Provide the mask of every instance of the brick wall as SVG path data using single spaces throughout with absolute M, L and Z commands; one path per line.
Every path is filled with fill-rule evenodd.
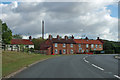
M 97 43 L 97 47 L 96 49 L 96 45 L 95 43 L 92 49 L 91 44 L 87 44 L 89 45 L 87 49 L 86 46 L 86 44 L 81 44 L 81 47 L 79 47 L 79 44 L 76 44 L 76 47 L 77 53 L 81 53 L 79 52 L 79 48 L 82 48 L 83 52 L 84 51 L 88 50 L 90 53 L 90 50 L 95 50 L 93 49 L 99 50 L 103 50 L 103 45 L 101 45 L 101 49 Z
M 57 43 L 57 47 L 55 47 L 55 42 L 53 45 L 53 52 L 55 55 L 55 50 L 56 48 L 58 52 L 56 53 L 59 54 L 60 54 L 60 49 L 61 51 L 61 53 L 64 54 L 72 54 L 71 51 L 72 48 L 74 54 L 75 52 L 76 54 L 76 44 L 73 44 L 73 47 L 71 47 L 71 44 L 66 44 L 64 48 L 62 43 Z M 65 49 L 65 53 L 63 53 L 63 49 Z

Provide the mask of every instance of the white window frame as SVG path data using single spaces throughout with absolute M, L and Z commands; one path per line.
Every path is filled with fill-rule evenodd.
M 88 48 L 86 51 L 87 52 L 89 52 Z
M 63 43 L 63 47 L 66 47 L 66 45 L 67 44 Z
M 79 48 L 79 52 L 83 51 L 82 50 L 82 48 Z
M 103 45 L 99 44 L 99 48 L 102 48 L 102 46 Z
M 77 45 L 80 47 L 81 47 L 81 44 Z
M 63 48 L 63 54 L 67 53 L 66 52 L 65 48 L 64 50 Z
M 55 47 L 57 47 L 57 43 L 55 43 Z
M 94 48 L 94 44 L 91 44 L 91 48 Z
M 89 46 L 89 44 L 86 44 L 86 48 L 90 47 Z
M 55 48 L 55 54 L 59 53 L 58 52 L 57 48 L 56 50 Z
M 82 50 L 82 53 L 84 53 L 84 50 Z
M 72 47 L 73 47 L 73 44 L 69 45 Z
M 96 45 L 95 45 L 97 49 L 98 47 L 97 43 Z
M 70 53 L 73 54 L 73 49 L 72 50 L 71 48 Z

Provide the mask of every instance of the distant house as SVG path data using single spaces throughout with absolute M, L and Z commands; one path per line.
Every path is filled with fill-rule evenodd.
M 34 50 L 34 45 L 31 39 L 31 37 L 28 38 L 30 39 L 13 39 L 11 40 L 11 44 L 6 46 L 9 47 L 6 49 L 13 51 L 19 51 L 26 48 L 28 49 L 33 48 Z
M 69 39 L 66 35 L 65 38 L 60 38 L 58 34 L 57 37 L 58 38 L 52 38 L 51 34 L 50 36 L 49 34 L 49 38 L 44 42 L 40 45 L 40 49 L 41 53 L 52 54 L 69 54 L 84 53 L 88 53 L 92 51 L 92 50 L 95 51 L 99 51 L 103 50 L 103 44 L 100 40 L 99 38 L 96 40 L 89 40 L 86 36 L 86 39 L 74 39 L 74 36 L 73 36 Z

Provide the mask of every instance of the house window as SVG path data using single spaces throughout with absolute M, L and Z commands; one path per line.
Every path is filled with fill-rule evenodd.
M 93 49 L 96 50 L 96 48 Z
M 55 43 L 55 47 L 57 47 L 57 43 Z
M 98 47 L 97 43 L 96 45 L 96 49 Z
M 84 50 L 82 50 L 82 53 L 84 53 Z
M 82 48 L 79 48 L 79 52 L 81 52 Z
M 56 50 L 58 49 L 55 49 L 55 53 L 56 55 L 58 51 Z
M 81 44 L 79 44 L 79 47 L 81 47 Z
M 67 45 L 64 43 L 63 46 L 64 47 Z
M 91 44 L 91 48 L 94 48 L 94 44 Z
M 66 52 L 66 50 L 64 48 L 63 51 L 64 55 Z
M 73 50 L 71 48 L 71 52 L 73 55 Z
M 73 44 L 71 44 L 71 47 L 73 47 Z
M 99 48 L 102 48 L 101 44 L 100 46 L 99 44 Z
M 90 47 L 88 46 L 90 45 L 86 44 L 86 48 Z
M 86 52 L 89 52 L 87 49 Z

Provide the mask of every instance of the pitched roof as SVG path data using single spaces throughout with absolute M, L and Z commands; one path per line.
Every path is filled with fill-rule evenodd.
M 33 45 L 33 42 L 27 39 L 12 39 L 11 42 L 11 44 L 20 44 L 29 45 Z
M 92 40 L 80 39 L 75 39 L 73 40 L 77 43 L 90 44 L 104 44 L 99 40 Z
M 63 43 L 74 44 L 77 43 L 73 40 L 75 39 L 66 39 L 68 40 L 64 39 L 60 39 L 54 38 L 51 40 L 53 43 Z
M 47 40 L 43 42 L 40 44 L 40 50 L 46 50 L 50 47 L 52 46 L 52 41 L 51 40 Z
M 44 42 L 40 44 L 40 50 L 45 50 L 50 47 L 52 47 L 52 44 L 55 43 L 62 43 L 75 44 L 76 42 L 72 39 L 67 39 L 69 40 L 63 39 L 52 38 L 51 40 L 49 39 L 48 39 Z

